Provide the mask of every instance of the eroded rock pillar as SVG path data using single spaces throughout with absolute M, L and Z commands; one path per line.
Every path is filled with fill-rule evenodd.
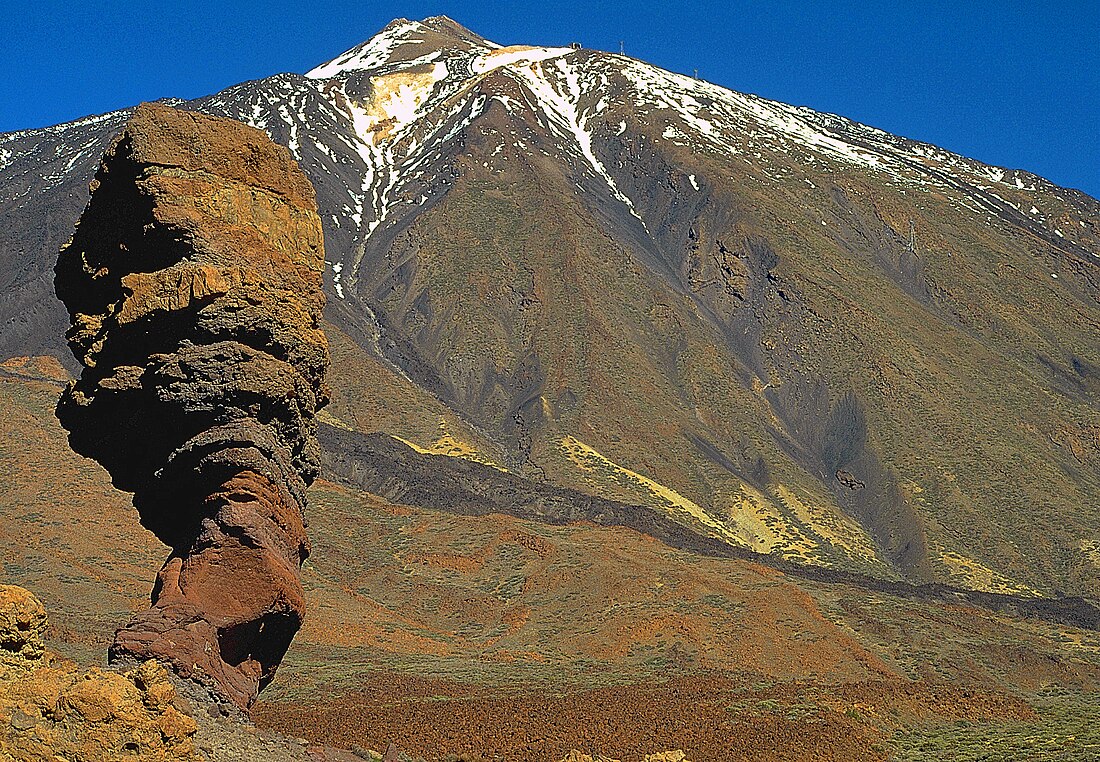
M 154 585 L 151 606 L 119 631 L 110 652 L 113 660 L 156 658 L 244 708 L 271 678 L 301 623 L 306 608 L 298 569 L 310 550 L 304 522 L 305 490 L 318 472 L 315 412 L 327 402 L 327 343 L 321 329 L 323 242 L 313 189 L 287 151 L 259 131 L 233 121 L 147 104 L 140 107 L 108 150 L 92 184 L 92 197 L 57 265 L 55 285 L 72 318 L 68 342 L 85 369 L 59 400 L 58 415 L 75 450 L 104 464 L 118 487 L 132 492 L 142 523 L 173 549 Z

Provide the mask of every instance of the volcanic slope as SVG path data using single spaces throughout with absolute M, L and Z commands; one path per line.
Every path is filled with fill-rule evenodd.
M 316 187 L 326 240 L 329 333 L 334 359 L 330 424 L 362 433 L 381 432 L 413 450 L 490 464 L 519 477 L 654 510 L 699 535 L 800 563 L 999 592 L 1100 595 L 1100 259 L 1100 202 L 1025 172 L 995 168 L 834 116 L 741 94 L 618 55 L 568 47 L 500 47 L 440 16 L 420 22 L 397 20 L 374 38 L 305 74 L 280 74 L 181 105 L 253 123 L 290 148 Z M 95 162 L 125 111 L 51 128 L 0 136 L 0 356 L 62 353 L 64 314 L 52 296 L 52 262 L 84 202 Z M 391 477 L 380 466 L 338 476 L 382 495 Z M 445 504 L 428 483 L 422 504 Z
M 304 567 L 308 617 L 253 715 L 258 724 L 323 743 L 384 749 L 392 741 L 409 754 L 430 759 L 560 760 L 573 747 L 633 761 L 657 749 L 684 748 L 692 760 L 890 760 L 887 740 L 896 733 L 924 759 L 962 759 L 966 750 L 986 753 L 992 737 L 1007 760 L 1061 751 L 1066 759 L 1086 759 L 1097 747 L 1100 632 L 973 608 L 960 601 L 946 605 L 874 592 L 844 584 L 820 584 L 737 559 L 700 558 L 627 529 L 576 524 L 553 526 L 498 514 L 467 516 L 404 505 L 320 479 L 310 491 L 311 531 L 316 550 Z M 102 663 L 119 621 L 148 607 L 148 569 L 164 555 L 154 535 L 139 528 L 127 495 L 111 488 L 106 471 L 68 449 L 52 408 L 66 375 L 55 362 L 25 358 L 0 364 L 0 478 L 0 552 L 4 577 L 31 585 L 50 610 L 49 648 L 86 663 Z M 196 737 L 196 745 L 213 759 L 233 758 L 228 749 Z M 255 737 L 251 730 L 238 730 L 234 743 Z

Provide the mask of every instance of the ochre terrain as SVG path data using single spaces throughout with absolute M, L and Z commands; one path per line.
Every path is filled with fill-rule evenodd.
M 561 759 L 572 747 L 630 760 L 663 749 L 685 748 L 691 759 L 723 759 L 716 749 L 746 749 L 762 733 L 780 748 L 816 733 L 840 750 L 825 759 L 849 760 L 854 737 L 865 759 L 885 759 L 895 733 L 965 721 L 992 734 L 1011 722 L 1042 738 L 1048 719 L 1041 694 L 1055 686 L 1066 693 L 1059 706 L 1093 712 L 1087 699 L 1100 677 L 1100 637 L 1094 632 L 955 605 L 930 604 L 851 587 L 798 580 L 758 564 L 693 556 L 626 529 L 579 524 L 548 526 L 503 515 L 462 516 L 398 504 L 322 480 L 311 489 L 308 519 L 317 552 L 303 566 L 308 618 L 254 715 L 261 724 L 334 745 L 384 749 L 389 742 L 432 760 L 463 753 L 524 759 L 530 745 L 541 759 Z M 21 377 L 0 378 L 3 405 L 13 413 L 0 424 L 0 465 L 6 474 L 1 548 L 7 577 L 27 580 L 52 610 L 48 642 L 61 653 L 101 660 L 117 622 L 147 605 L 147 569 L 163 552 L 151 535 L 137 526 L 127 496 L 112 489 L 104 471 L 60 446 L 65 436 L 50 412 L 60 386 L 41 361 L 27 360 L 4 366 Z M 607 723 L 572 720 L 587 702 L 599 702 Z

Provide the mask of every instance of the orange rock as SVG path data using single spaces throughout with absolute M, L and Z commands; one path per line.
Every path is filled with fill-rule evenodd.
M 33 656 L 18 664 L 9 658 L 0 669 L 0 719 L 0 759 L 22 762 L 62 759 L 77 759 L 83 762 L 112 762 L 125 758 L 162 762 L 175 761 L 198 762 L 201 758 L 194 749 L 195 722 L 187 713 L 187 707 L 180 701 L 164 667 L 152 660 L 124 674 L 95 668 L 85 670 L 42 649 L 40 637 L 46 622 L 45 611 L 36 597 L 21 588 L 0 585 L 0 637 L 9 632 L 9 625 L 25 625 L 26 642 L 34 642 Z
M 48 625 L 45 608 L 35 596 L 21 587 L 0 584 L 0 667 L 6 666 L 20 668 L 28 668 L 41 659 L 44 652 L 42 640 Z

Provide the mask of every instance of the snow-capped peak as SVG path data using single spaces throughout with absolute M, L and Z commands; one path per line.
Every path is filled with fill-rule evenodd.
M 393 21 L 372 38 L 306 73 L 307 77 L 314 79 L 326 79 L 358 71 L 372 71 L 388 65 L 407 62 L 444 49 L 484 52 L 499 48 L 497 44 L 484 39 L 444 16 L 437 16 L 418 21 L 399 19 Z
M 568 46 L 501 46 L 478 36 L 444 16 L 416 21 L 397 19 L 369 40 L 309 72 L 268 101 L 251 103 L 242 118 L 277 134 L 286 125 L 285 140 L 298 157 L 324 167 L 323 178 L 339 178 L 341 215 L 330 215 L 341 236 L 348 236 L 348 260 L 333 263 L 333 285 L 339 299 L 357 294 L 362 261 L 370 244 L 443 191 L 454 173 L 447 159 L 460 149 L 471 125 L 496 104 L 515 117 L 505 128 L 488 130 L 499 145 L 488 147 L 498 166 L 536 150 L 560 159 L 581 193 L 598 193 L 635 220 L 642 235 L 653 236 L 643 198 L 622 161 L 623 145 L 638 145 L 636 136 L 685 149 L 699 161 L 742 162 L 773 182 L 799 182 L 800 173 L 869 172 L 888 183 L 949 194 L 956 203 L 982 213 L 1006 215 L 1043 236 L 1041 213 L 1026 214 L 997 194 L 1001 185 L 1019 190 L 1035 180 L 998 170 L 834 116 L 734 91 L 620 55 Z M 707 183 L 706 172 L 693 172 L 687 181 L 697 194 Z M 330 122 L 325 130 L 313 123 L 322 111 Z M 540 133 L 549 140 L 530 140 Z
M 420 22 L 399 19 L 393 22 L 375 36 L 363 43 L 349 50 L 332 60 L 307 72 L 305 76 L 315 79 L 327 79 L 351 71 L 375 69 L 387 62 L 395 50 L 405 44 L 421 41 L 415 35 L 423 30 Z
M 891 183 L 943 185 L 943 179 L 929 174 L 929 154 L 923 147 L 847 120 L 737 92 L 620 56 L 571 47 L 501 46 L 483 39 L 444 16 L 420 21 L 396 20 L 368 41 L 306 74 L 309 79 L 328 80 L 322 95 L 351 122 L 354 148 L 367 167 L 363 187 L 351 192 L 355 218 L 365 238 L 382 225 L 401 196 L 398 189 L 427 159 L 477 118 L 494 99 L 510 111 L 535 112 L 579 174 L 596 180 L 648 230 L 646 223 L 601 156 L 595 130 L 614 115 L 623 133 L 630 118 L 661 128 L 660 139 L 690 148 L 696 153 L 738 156 L 779 180 L 790 174 L 795 163 L 824 162 L 838 168 L 851 167 L 886 175 Z M 955 173 L 969 173 L 969 163 L 945 153 L 941 161 L 931 162 Z M 510 79 L 525 93 L 517 99 L 502 83 Z M 476 86 L 491 79 L 488 88 Z

